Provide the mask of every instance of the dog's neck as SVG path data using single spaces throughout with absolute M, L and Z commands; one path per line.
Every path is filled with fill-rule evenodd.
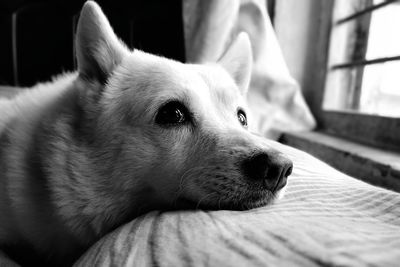
M 102 236 L 122 222 L 115 219 L 124 218 L 123 214 L 119 214 L 122 208 L 127 206 L 126 200 L 121 202 L 119 207 L 112 207 L 107 205 L 106 195 L 97 206 L 90 200 L 96 192 L 98 198 L 98 192 L 87 191 L 95 187 L 84 184 L 97 179 L 106 180 L 107 176 L 112 168 L 105 163 L 101 164 L 96 163 L 96 158 L 101 151 L 97 153 L 93 146 L 97 141 L 91 139 L 90 126 L 82 129 L 83 125 L 89 125 L 83 109 L 76 106 L 78 102 L 79 92 L 72 87 L 67 90 L 60 90 L 60 94 L 41 108 L 40 115 L 34 118 L 29 118 L 29 122 L 10 121 L 10 131 L 3 133 L 3 138 L 8 138 L 4 148 L 3 157 L 8 157 L 3 161 L 9 164 L 3 167 L 7 172 L 4 181 L 17 180 L 10 189 L 11 194 L 4 202 L 14 207 L 12 214 L 8 214 L 7 222 L 2 222 L 15 233 L 12 238 L 18 252 L 18 243 L 27 241 L 35 247 L 40 247 L 43 253 L 50 253 L 56 258 L 73 258 L 74 254 L 78 255 Z M 21 125 L 25 126 L 20 130 L 16 131 Z
M 118 157 L 118 151 L 104 149 L 98 136 L 93 114 L 82 105 L 78 88 L 74 87 L 61 89 L 39 107 L 31 106 L 37 110 L 33 111 L 28 109 L 21 111 L 27 119 L 20 121 L 10 121 L 10 129 L 17 129 L 6 133 L 10 149 L 4 148 L 3 157 L 8 157 L 3 161 L 9 163 L 3 168 L 8 171 L 4 180 L 19 180 L 20 183 L 13 183 L 12 194 L 9 198 L 9 205 L 15 207 L 7 223 L 16 234 L 12 238 L 18 244 L 18 240 L 30 242 L 35 247 L 40 247 L 45 254 L 53 254 L 55 258 L 74 258 L 74 254 L 78 255 L 105 234 L 124 223 L 154 208 L 146 198 L 147 191 L 143 188 L 129 200 L 122 196 L 118 202 L 119 192 L 115 191 L 111 195 L 112 179 L 119 175 L 109 158 Z M 39 115 L 29 117 L 29 112 Z M 102 190 L 102 186 L 108 186 L 108 190 Z M 112 197 L 114 201 L 107 201 Z
M 88 110 L 79 99 L 79 92 L 72 91 L 70 95 L 65 96 L 64 105 L 75 105 L 58 110 L 57 116 L 50 116 L 51 122 L 43 122 L 40 130 L 43 134 L 44 142 L 48 147 L 42 147 L 43 153 L 48 153 L 48 162 L 43 163 L 47 169 L 47 179 L 54 185 L 49 188 L 57 189 L 57 192 L 51 192 L 54 197 L 52 201 L 58 214 L 69 229 L 86 243 L 97 239 L 118 226 L 154 208 L 146 198 L 147 192 L 145 188 L 138 188 L 137 194 L 132 194 L 132 198 L 128 202 L 125 196 L 118 199 L 121 193 L 113 189 L 113 179 L 120 175 L 121 170 L 117 170 L 113 163 L 119 158 L 118 149 L 114 150 L 107 149 L 104 145 L 105 140 L 101 138 L 99 127 L 96 120 L 98 116 L 92 116 L 93 109 Z M 47 129 L 48 125 L 53 125 L 53 129 Z M 103 187 L 108 187 L 105 191 Z M 112 198 L 112 202 L 107 200 Z

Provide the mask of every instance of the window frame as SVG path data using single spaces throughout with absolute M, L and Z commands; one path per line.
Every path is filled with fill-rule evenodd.
M 395 118 L 350 111 L 327 110 L 323 109 L 323 102 L 325 91 L 325 82 L 330 69 L 328 56 L 329 51 L 331 31 L 335 25 L 332 20 L 334 4 L 336 0 L 331 0 L 329 4 L 322 5 L 319 17 L 321 24 L 319 30 L 320 33 L 326 31 L 328 35 L 321 35 L 319 43 L 316 47 L 316 53 L 321 54 L 321 60 L 317 61 L 316 67 L 320 66 L 321 70 L 316 72 L 316 75 L 310 79 L 309 83 L 314 82 L 319 86 L 319 93 L 315 85 L 304 91 L 305 97 L 317 119 L 318 125 L 317 131 L 348 139 L 360 143 L 392 151 L 400 151 L 400 118 Z M 353 14 L 344 19 L 339 23 L 344 23 L 343 21 L 351 18 Z M 366 12 L 370 12 L 378 8 L 372 7 Z M 390 2 L 394 2 L 397 0 L 389 0 L 383 3 Z M 355 62 L 359 64 L 364 62 Z M 326 38 L 325 42 L 322 38 Z M 344 64 L 351 64 L 350 62 Z

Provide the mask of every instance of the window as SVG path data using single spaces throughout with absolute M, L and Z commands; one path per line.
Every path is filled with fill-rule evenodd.
M 389 0 L 385 1 L 379 0 L 335 0 L 333 10 L 327 73 L 323 100 L 324 126 L 326 131 L 352 139 L 386 148 L 400 150 L 400 0 Z

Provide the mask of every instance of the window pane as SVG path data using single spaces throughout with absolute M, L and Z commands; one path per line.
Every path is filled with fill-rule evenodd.
M 368 7 L 376 3 L 371 0 L 336 0 L 335 3 L 335 7 L 333 17 L 334 15 L 335 21 L 336 21 L 352 15 L 363 10 Z
M 400 5 L 399 1 L 394 3 L 380 9 L 376 10 L 372 13 L 369 31 L 368 43 L 366 57 L 368 59 L 372 59 L 384 57 L 389 57 L 396 56 L 400 55 Z M 376 0 L 373 2 L 381 2 Z
M 370 20 L 369 14 L 348 21 L 344 23 L 337 25 L 337 21 L 364 9 L 371 5 L 373 1 L 367 0 L 340 0 L 335 2 L 332 24 L 333 24 L 331 35 L 329 57 L 329 65 L 331 66 L 357 60 L 363 60 L 365 56 L 368 31 Z
M 358 73 L 363 70 L 360 68 L 351 68 L 349 69 L 338 69 L 330 71 L 326 81 L 324 98 L 323 103 L 323 109 L 327 110 L 331 110 L 352 111 L 357 104 L 352 102 L 356 99 L 355 93 L 357 94 L 356 90 L 358 82 L 359 77 Z
M 365 67 L 362 82 L 362 86 L 360 104 L 360 110 L 361 112 L 393 117 L 400 117 L 400 61 L 393 61 L 380 64 L 371 65 Z

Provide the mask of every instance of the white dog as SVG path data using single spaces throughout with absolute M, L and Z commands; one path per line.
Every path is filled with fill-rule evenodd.
M 250 133 L 247 129 L 246 107 L 244 97 L 249 83 L 252 57 L 250 43 L 246 34 L 241 33 L 218 62 L 204 65 L 184 64 L 136 50 L 130 51 L 119 41 L 98 5 L 87 1 L 82 10 L 77 30 L 76 45 L 78 72 L 61 76 L 50 83 L 40 84 L 13 99 L 0 102 L 0 247 L 24 263 L 35 261 L 43 264 L 69 265 L 87 248 L 107 232 L 149 210 L 177 208 L 244 209 L 262 206 L 270 202 L 286 184 L 286 178 L 291 173 L 292 163 L 280 153 L 270 148 L 265 140 Z

